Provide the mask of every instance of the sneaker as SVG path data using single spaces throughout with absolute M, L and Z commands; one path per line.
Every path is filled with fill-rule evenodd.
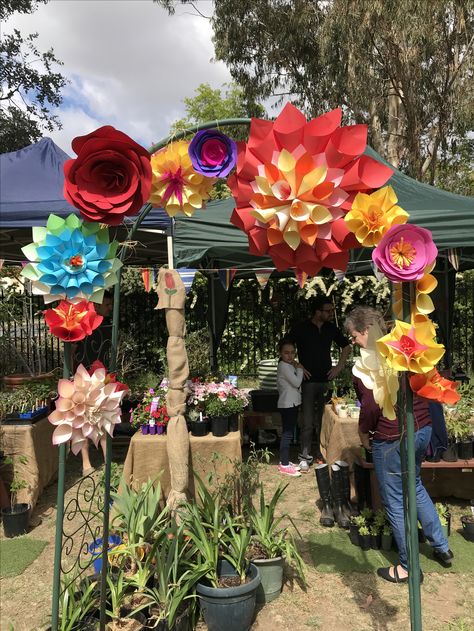
M 306 460 L 302 460 L 299 465 L 299 470 L 300 468 L 301 473 L 308 473 L 309 471 L 309 465 L 307 461 Z
M 292 477 L 300 477 L 301 475 L 300 471 L 298 471 L 295 467 L 290 464 L 286 465 L 279 464 L 278 469 L 280 473 L 284 473 L 285 474 Z
M 300 464 L 296 464 L 290 461 L 289 464 L 289 465 L 294 467 L 296 470 L 300 471 L 301 469 L 301 468 Z
M 305 460 L 310 467 L 313 462 L 313 456 L 307 454 L 299 453 L 298 455 L 298 459 L 301 461 Z

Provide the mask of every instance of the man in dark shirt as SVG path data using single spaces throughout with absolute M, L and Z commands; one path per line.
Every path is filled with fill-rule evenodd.
M 311 446 L 314 427 L 316 438 L 316 462 L 322 464 L 324 460 L 320 451 L 320 432 L 328 381 L 334 380 L 344 367 L 351 351 L 351 346 L 350 342 L 333 322 L 335 310 L 331 300 L 326 297 L 318 297 L 314 304 L 314 313 L 311 319 L 293 328 L 289 336 L 297 345 L 299 361 L 305 369 L 305 376 L 302 386 L 302 410 L 303 414 L 301 432 L 301 451 L 298 457 L 311 465 L 314 459 L 311 453 Z M 340 358 L 336 366 L 332 367 L 331 350 L 333 342 L 341 349 Z

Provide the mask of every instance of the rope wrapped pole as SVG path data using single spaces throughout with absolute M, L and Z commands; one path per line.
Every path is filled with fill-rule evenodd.
M 185 420 L 186 398 L 185 385 L 189 375 L 189 370 L 187 354 L 185 346 L 185 323 L 184 310 L 186 294 L 184 285 L 177 271 L 169 269 L 161 268 L 159 272 L 157 289 L 158 299 L 157 309 L 164 309 L 168 332 L 167 355 L 169 378 L 167 398 L 167 408 L 170 419 L 168 423 L 167 432 L 168 436 L 167 445 L 171 482 L 171 488 L 167 501 L 167 505 L 174 510 L 187 499 L 186 492 L 188 488 L 189 474 L 188 466 L 189 456 L 189 436 Z

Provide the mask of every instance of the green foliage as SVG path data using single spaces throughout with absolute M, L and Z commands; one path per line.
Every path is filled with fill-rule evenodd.
M 438 502 L 436 503 L 435 504 L 435 508 L 437 512 L 440 522 L 442 526 L 448 526 L 449 507 L 445 504 Z
M 23 36 L 17 28 L 9 33 L 4 33 L 0 45 L 0 55 L 2 62 L 0 69 L 0 100 L 2 104 L 0 115 L 0 153 L 18 150 L 40 139 L 43 134 L 42 130 L 53 131 L 62 127 L 57 116 L 51 113 L 51 109 L 59 106 L 62 101 L 61 91 L 68 81 L 58 72 L 54 71 L 55 67 L 63 64 L 55 57 L 53 49 L 41 53 L 36 47 L 37 33 L 30 34 Z M 2 21 L 15 12 L 32 13 L 37 9 L 37 3 L 30 0 L 9 1 L 2 4 L 1 16 Z
M 370 534 L 370 530 L 368 526 L 363 525 L 359 527 L 359 534 L 362 536 L 366 536 Z
M 97 588 L 97 582 L 86 578 L 79 579 L 78 575 L 71 579 L 70 575 L 65 575 L 63 580 L 59 603 L 60 607 L 60 631 L 75 631 L 82 627 L 80 623 L 86 620 L 90 612 L 98 606 L 99 602 L 99 596 Z
M 10 494 L 11 510 L 14 506 L 17 502 L 17 495 L 19 491 L 28 487 L 28 482 L 22 478 L 18 470 L 18 464 L 26 465 L 28 462 L 28 457 L 23 454 L 19 454 L 6 457 L 4 460 L 4 465 L 13 467 L 13 473 L 12 480 L 10 484 Z
M 278 487 L 269 502 L 265 500 L 263 484 L 261 484 L 259 501 L 257 506 L 251 505 L 250 510 L 250 524 L 252 532 L 252 542 L 257 544 L 257 549 L 264 552 L 266 558 L 284 557 L 287 563 L 294 564 L 299 576 L 304 580 L 304 563 L 296 547 L 293 536 L 289 530 L 281 527 L 282 520 L 288 519 L 299 534 L 295 524 L 288 514 L 281 514 L 276 518 L 276 508 L 282 496 L 288 485 Z M 253 558 L 260 558 L 254 555 Z
M 136 491 L 129 487 L 122 478 L 118 492 L 110 494 L 114 500 L 112 526 L 122 537 L 122 541 L 125 537 L 131 546 L 137 546 L 152 540 L 154 533 L 163 527 L 167 519 L 167 508 L 161 508 L 161 484 L 155 480 L 150 480 L 144 484 Z
M 216 396 L 208 398 L 205 402 L 205 412 L 208 417 L 229 417 L 235 414 L 240 414 L 246 406 L 245 402 L 239 398 L 229 397 L 224 401 Z

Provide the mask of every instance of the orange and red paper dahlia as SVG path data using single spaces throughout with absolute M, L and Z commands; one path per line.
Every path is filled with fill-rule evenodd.
M 456 404 L 460 398 L 460 394 L 456 391 L 460 383 L 442 377 L 435 367 L 433 370 L 426 374 L 414 374 L 410 376 L 410 385 L 413 391 L 422 397 L 450 405 Z
M 97 314 L 93 303 L 84 300 L 74 304 L 66 300 L 62 300 L 57 307 L 44 311 L 44 319 L 49 328 L 51 334 L 64 341 L 71 342 L 76 342 L 81 340 L 92 333 L 103 321 L 103 317 Z
M 257 255 L 269 254 L 279 271 L 294 267 L 312 276 L 318 273 L 322 267 L 345 270 L 349 259 L 349 249 L 361 246 L 343 220 L 358 192 L 371 192 L 386 183 L 392 174 L 392 169 L 363 154 L 366 147 L 367 125 L 340 126 L 342 111 L 337 109 L 310 121 L 293 105 L 287 104 L 275 121 L 252 119 L 248 143 L 238 142 L 238 156 L 236 172 L 227 179 L 237 205 L 230 221 L 248 234 L 250 253 Z

